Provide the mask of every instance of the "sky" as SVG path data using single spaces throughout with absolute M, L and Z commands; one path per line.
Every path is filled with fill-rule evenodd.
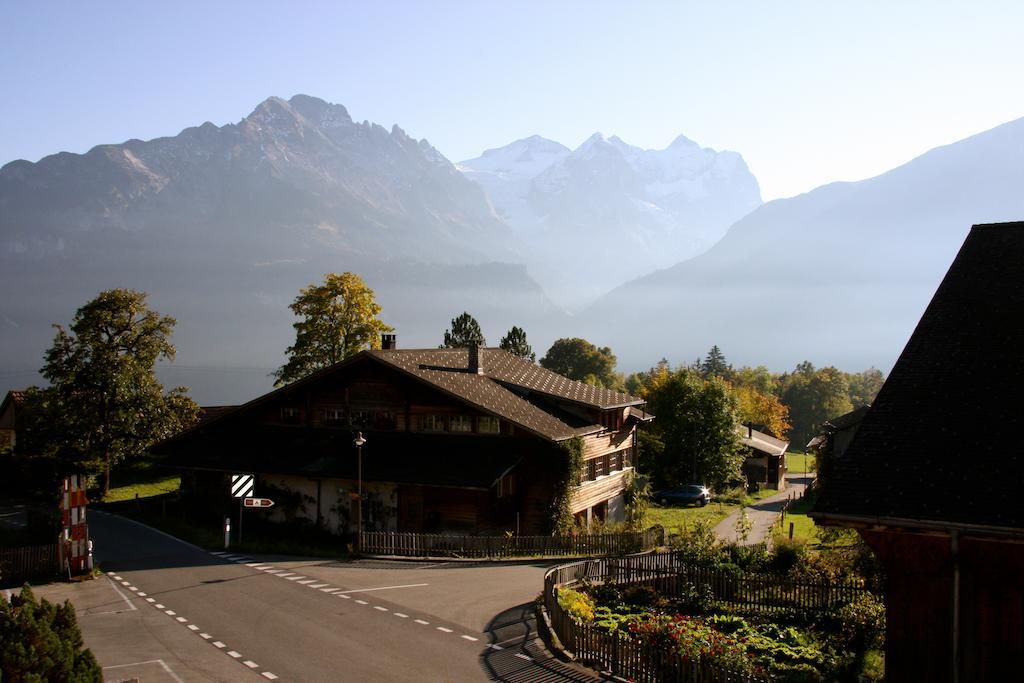
M 597 130 L 645 148 L 663 148 L 681 133 L 704 146 L 740 152 L 760 182 L 764 199 L 792 196 L 834 180 L 855 180 L 879 174 L 931 149 L 1023 116 L 1024 2 L 762 2 L 529 2 L 450 1 L 410 2 L 186 2 L 26 2 L 0 1 L 0 164 L 21 158 L 33 161 L 57 151 L 84 152 L 96 144 L 173 135 L 194 124 L 238 122 L 268 96 L 304 93 L 346 105 L 354 119 L 399 125 L 415 138 L 426 138 L 453 162 L 471 157 L 535 133 L 575 147 Z

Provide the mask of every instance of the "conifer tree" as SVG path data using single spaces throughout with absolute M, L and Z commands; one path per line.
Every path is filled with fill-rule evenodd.
M 528 342 L 525 331 L 517 326 L 513 326 L 505 336 L 501 340 L 499 344 L 500 348 L 522 358 L 535 362 L 536 356 Z
M 451 320 L 451 329 L 444 332 L 444 341 L 440 348 L 465 348 L 473 344 L 485 346 L 486 342 L 479 324 L 474 317 L 466 312 Z

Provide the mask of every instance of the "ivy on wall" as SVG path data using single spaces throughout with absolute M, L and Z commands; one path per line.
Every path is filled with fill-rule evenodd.
M 563 476 L 556 480 L 555 489 L 556 493 L 552 508 L 552 527 L 555 534 L 560 535 L 570 535 L 574 529 L 574 519 L 571 508 L 572 497 L 579 484 L 583 468 L 583 440 L 579 437 L 574 437 L 557 445 L 563 457 Z

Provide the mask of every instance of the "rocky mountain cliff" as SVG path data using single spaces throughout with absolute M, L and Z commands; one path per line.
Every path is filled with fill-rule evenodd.
M 761 204 L 759 185 L 738 153 L 705 149 L 681 135 L 664 150 L 646 150 L 627 144 L 615 136 L 607 138 L 597 132 L 575 150 L 535 135 L 458 164 L 458 168 L 485 189 L 497 211 L 515 230 L 530 270 L 556 299 L 577 306 L 627 280 L 697 255 L 716 243 L 731 224 Z
M 897 357 L 972 224 L 1024 219 L 1024 118 L 927 153 L 885 174 L 858 182 L 829 184 L 801 196 L 767 203 L 732 226 L 727 235 L 707 253 L 636 280 L 603 297 L 582 315 L 581 327 L 613 346 L 626 366 L 649 366 L 667 354 L 673 363 L 688 362 L 717 343 L 731 360 L 785 369 L 804 359 L 851 369 L 875 365 L 886 369 Z
M 58 153 L 34 163 L 16 160 L 0 168 L 0 282 L 5 294 L 0 305 L 0 381 L 10 387 L 30 383 L 52 338 L 51 322 L 68 323 L 75 309 L 106 287 L 133 287 L 150 292 L 153 306 L 178 318 L 179 367 L 275 367 L 292 337 L 288 304 L 301 287 L 319 280 L 325 272 L 351 270 L 361 273 L 378 293 L 387 321 L 399 328 L 399 343 L 435 345 L 452 316 L 471 309 L 497 335 L 515 324 L 528 327 L 560 313 L 517 260 L 507 228 L 481 190 L 424 140 L 413 140 L 399 128 L 353 121 L 344 107 L 301 95 L 287 101 L 272 96 L 239 122 L 218 127 L 209 122 L 171 137 L 95 147 L 85 154 Z M 198 397 L 204 401 L 238 401 L 270 386 L 265 372 L 255 371 L 245 389 L 213 390 Z M 205 372 L 185 383 L 210 382 Z M 432 331 L 418 340 L 412 329 Z

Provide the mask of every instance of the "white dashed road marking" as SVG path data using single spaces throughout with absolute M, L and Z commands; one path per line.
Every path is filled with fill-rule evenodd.
M 356 589 L 344 591 L 346 593 L 357 593 L 374 591 L 407 588 L 427 586 L 430 584 L 424 583 L 417 584 L 400 585 L 380 587 L 360 589 Z
M 215 647 L 220 648 L 225 648 L 226 646 L 223 642 L 217 641 L 215 641 L 212 643 Z
M 437 628 L 437 630 L 447 633 L 451 633 L 453 629 L 449 629 L 445 627 L 440 626 L 435 628 Z
M 189 624 L 188 626 L 189 630 L 196 631 L 200 630 L 199 629 L 199 627 L 193 624 Z
M 257 664 L 251 660 L 246 660 L 242 663 L 246 666 L 252 669 L 258 668 L 258 664 Z
M 461 635 L 460 637 L 469 641 L 475 642 L 478 641 L 478 638 L 467 635 Z
M 422 620 L 423 619 L 415 619 L 414 621 L 419 624 L 424 625 L 429 625 L 430 622 Z
M 394 612 L 393 614 L 398 617 L 403 618 L 408 618 L 408 615 L 398 612 Z
M 279 677 L 268 671 L 262 673 L 263 676 L 270 680 L 275 680 Z
M 232 650 L 228 652 L 227 651 L 228 657 L 229 656 L 236 659 L 241 658 L 242 655 L 236 651 Z
M 369 603 L 366 601 L 360 600 L 356 600 L 356 602 L 359 604 L 366 605 Z
M 385 612 L 389 611 L 388 609 L 381 606 L 374 606 L 374 609 Z

